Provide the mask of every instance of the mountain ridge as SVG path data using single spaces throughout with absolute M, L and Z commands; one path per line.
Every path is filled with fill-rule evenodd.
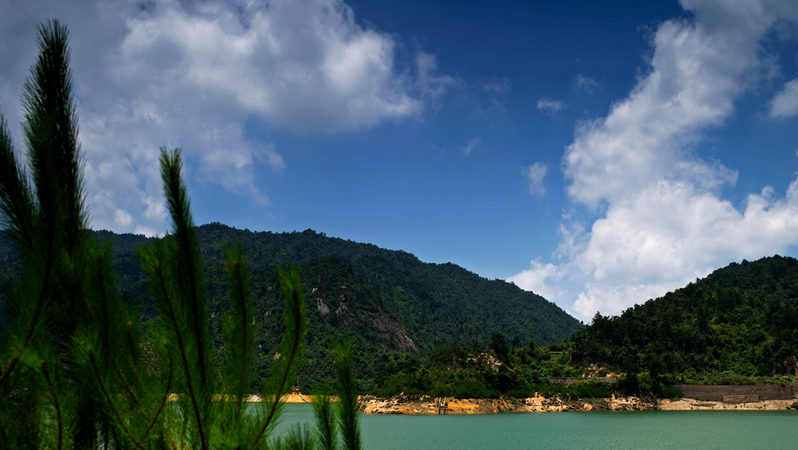
M 746 376 L 764 376 L 780 373 L 798 374 L 798 261 L 794 258 L 776 255 L 751 262 L 745 260 L 717 269 L 705 277 L 657 298 L 629 308 L 617 316 L 607 317 L 597 313 L 592 323 L 571 337 L 574 359 L 586 363 L 608 364 L 632 372 L 646 370 L 652 373 L 728 373 Z
M 208 310 L 216 339 L 221 339 L 219 320 L 227 305 L 228 290 L 224 266 L 226 245 L 241 243 L 248 261 L 251 287 L 256 306 L 253 322 L 260 327 L 258 371 L 265 374 L 282 333 L 282 296 L 277 277 L 277 268 L 291 264 L 299 265 L 304 287 L 309 322 L 308 345 L 300 387 L 307 387 L 332 377 L 329 350 L 331 341 L 352 338 L 358 350 L 356 363 L 365 390 L 373 375 L 372 366 L 376 363 L 397 360 L 405 354 L 428 354 L 437 344 L 458 342 L 469 347 L 475 340 L 485 346 L 493 333 L 500 332 L 526 342 L 532 339 L 541 344 L 564 342 L 582 324 L 553 303 L 502 280 L 489 280 L 452 263 L 425 263 L 406 251 L 381 249 L 375 245 L 330 237 L 309 229 L 301 232 L 280 233 L 240 230 L 215 222 L 197 227 L 197 237 L 205 271 Z M 99 230 L 92 232 L 101 240 L 113 238 L 112 256 L 120 296 L 128 304 L 139 305 L 145 323 L 158 315 L 139 265 L 136 248 L 154 240 L 143 236 Z M 4 275 L 14 271 L 5 264 Z

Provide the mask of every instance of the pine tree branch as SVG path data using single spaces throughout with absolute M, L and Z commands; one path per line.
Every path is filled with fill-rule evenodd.
M 167 413 L 172 423 L 172 427 L 175 429 L 179 429 L 183 428 L 180 438 L 182 439 L 183 443 L 183 448 L 191 448 L 191 445 L 186 441 L 185 432 L 185 420 L 183 420 L 183 426 L 177 423 L 174 416 L 171 411 L 167 409 Z M 180 447 L 171 433 L 167 433 L 174 449 L 179 449 Z
M 320 391 L 315 394 L 313 399 L 314 415 L 318 432 L 320 445 L 322 450 L 336 450 L 337 433 L 334 414 L 329 390 L 329 386 L 325 386 Z
M 231 301 L 232 313 L 225 317 L 225 352 L 228 358 L 225 365 L 226 371 L 226 379 L 236 379 L 234 386 L 236 393 L 236 404 L 233 425 L 233 429 L 237 428 L 240 421 L 244 396 L 251 383 L 254 362 L 253 357 L 253 350 L 255 335 L 254 324 L 250 324 L 250 319 L 254 314 L 254 307 L 250 293 L 246 267 L 247 262 L 240 244 L 226 248 L 227 258 L 228 281 L 231 291 Z
M 192 379 L 190 363 L 184 339 L 181 332 L 181 325 L 177 317 L 173 302 L 169 294 L 168 283 L 165 275 L 163 271 L 163 266 L 158 262 L 153 269 L 157 282 L 157 285 L 161 293 L 166 312 L 176 336 L 178 349 L 180 354 L 183 370 L 187 379 L 187 385 L 189 392 L 189 399 L 192 406 L 197 424 L 200 441 L 203 449 L 208 448 L 203 416 L 199 408 L 199 399 L 195 391 Z
M 118 364 L 114 361 L 113 365 L 116 373 L 122 383 L 123 387 L 135 404 L 140 410 L 144 415 L 144 408 L 141 402 L 138 398 L 129 382 L 124 374 Z
M 51 395 L 53 399 L 57 417 L 57 426 L 58 430 L 57 435 L 57 449 L 61 450 L 63 446 L 63 434 L 64 421 L 58 395 L 58 390 L 50 376 L 49 372 L 45 363 L 42 361 L 40 368 L 50 390 Z
M 115 403 L 104 382 L 102 375 L 98 366 L 94 350 L 89 348 L 88 353 L 90 357 L 92 368 L 101 391 L 105 399 L 107 404 L 111 409 L 114 414 L 117 421 L 125 433 L 131 440 L 138 449 L 145 450 L 144 446 L 136 438 L 126 425 L 121 414 L 118 410 Z
M 190 330 L 184 340 L 191 339 L 195 345 L 199 380 L 198 393 L 189 378 L 189 389 L 197 421 L 199 439 L 203 450 L 207 449 L 209 445 L 205 420 L 212 393 L 212 353 L 205 309 L 203 279 L 197 241 L 185 185 L 181 177 L 182 164 L 180 148 L 168 153 L 165 148 L 161 148 L 160 164 L 166 202 L 173 222 L 175 248 L 173 259 L 179 295 L 177 300 L 181 300 L 180 309 L 188 315 Z M 187 359 L 183 359 L 186 370 L 190 370 Z M 181 347 L 180 352 L 185 353 L 186 349 Z
M 105 282 L 104 260 L 103 255 L 98 252 L 96 256 L 96 283 L 94 291 L 99 291 L 98 295 L 102 316 L 104 320 L 100 322 L 101 339 L 103 354 L 106 364 L 113 359 L 111 355 L 111 349 L 110 328 L 114 322 L 109 309 L 109 300 Z
M 18 356 L 12 356 L 9 360 L 4 367 L 2 373 L 0 373 L 0 387 L 4 382 L 16 366 L 19 360 Z
M 356 379 L 354 371 L 353 348 L 353 342 L 351 340 L 337 343 L 334 347 L 335 364 L 338 377 L 339 391 L 339 410 L 340 424 L 345 446 L 347 450 L 359 450 L 362 448 L 357 410 L 358 400 L 356 384 Z
M 121 339 L 123 340 L 120 351 L 124 356 L 124 361 L 129 368 L 130 366 L 132 374 L 135 378 L 134 382 L 139 386 L 144 386 L 145 384 L 140 372 L 144 372 L 148 369 L 142 365 L 141 355 L 135 355 L 129 350 L 134 350 L 135 351 L 137 343 L 130 340 L 131 329 L 135 326 L 133 322 L 129 321 L 125 325 L 127 329 L 125 331 L 125 339 Z M 115 361 L 115 365 L 118 371 L 123 372 L 116 359 Z M 127 378 L 123 377 L 124 380 L 128 383 Z M 170 359 L 170 367 L 173 362 Z M 129 386 L 132 390 L 132 385 Z
M 281 285 L 286 301 L 286 331 L 281 348 L 281 353 L 276 370 L 272 377 L 276 382 L 271 393 L 273 400 L 269 408 L 266 419 L 253 443 L 253 447 L 257 445 L 276 416 L 281 404 L 280 399 L 287 390 L 288 384 L 293 380 L 293 376 L 296 370 L 295 364 L 301 353 L 306 332 L 306 319 L 304 315 L 304 299 L 298 269 L 292 265 L 287 272 L 280 269 L 279 273 Z
M 148 426 L 140 440 L 144 441 L 149 435 L 156 424 L 167 403 L 170 394 L 174 371 L 174 365 L 172 359 L 168 357 L 169 361 L 169 374 L 165 390 L 158 408 L 152 418 L 149 422 Z M 132 445 L 127 449 L 130 450 L 136 446 Z M 142 413 L 143 411 L 143 407 L 141 407 Z
M 33 179 L 41 210 L 44 214 L 46 228 L 59 227 L 66 237 L 66 246 L 69 252 L 77 247 L 82 232 L 87 226 L 83 194 L 83 180 L 79 168 L 81 156 L 77 139 L 77 110 L 72 93 L 72 72 L 69 66 L 70 54 L 67 28 L 56 19 L 38 27 L 39 57 L 24 85 L 22 98 L 25 115 L 23 130 L 27 141 Z
M 7 450 L 12 450 L 11 444 L 12 445 L 10 437 L 4 421 L 2 413 L 0 416 L 0 438 L 0 442 L 4 443 L 4 448 L 9 449 Z
M 51 235 L 47 242 L 44 272 L 41 282 L 41 285 L 38 290 L 33 313 L 23 340 L 21 348 L 17 350 L 18 355 L 13 356 L 4 367 L 2 374 L 0 374 L 0 387 L 7 380 L 9 375 L 15 368 L 19 360 L 19 354 L 23 353 L 33 338 L 39 325 L 45 304 L 49 294 L 50 287 L 49 283 L 53 266 L 54 254 L 54 243 Z
M 24 258 L 29 258 L 33 250 L 32 224 L 34 207 L 27 181 L 27 176 L 16 160 L 15 154 L 6 120 L 0 111 L 0 212 L 0 224 L 20 249 Z
M 161 148 L 160 162 L 165 195 L 168 208 L 173 221 L 176 246 L 175 263 L 177 284 L 180 288 L 180 293 L 187 306 L 186 311 L 190 318 L 193 334 L 196 340 L 201 392 L 204 397 L 209 396 L 211 387 L 210 378 L 210 347 L 204 301 L 204 293 L 202 276 L 193 220 L 186 192 L 186 187 L 181 178 L 182 163 L 181 156 L 181 149 L 175 149 L 170 155 L 165 148 Z

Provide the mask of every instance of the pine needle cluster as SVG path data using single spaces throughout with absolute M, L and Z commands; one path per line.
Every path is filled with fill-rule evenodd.
M 165 198 L 173 225 L 171 233 L 139 251 L 141 264 L 160 314 L 146 336 L 142 335 L 138 311 L 120 301 L 111 267 L 111 242 L 100 242 L 89 233 L 78 137 L 78 119 L 73 95 L 67 28 L 54 19 L 39 27 L 40 54 L 24 86 L 23 100 L 26 166 L 19 162 L 6 121 L 0 113 L 0 223 L 15 247 L 24 268 L 23 276 L 6 282 L 0 287 L 11 330 L 0 338 L 0 449 L 218 449 L 223 448 L 360 449 L 351 343 L 337 345 L 334 356 L 340 379 L 337 408 L 328 390 L 316 397 L 316 430 L 304 427 L 275 438 L 274 431 L 284 404 L 279 400 L 293 386 L 304 350 L 307 322 L 299 270 L 293 266 L 279 272 L 285 302 L 285 334 L 264 395 L 266 403 L 254 406 L 244 402 L 252 387 L 256 332 L 253 301 L 248 284 L 247 262 L 241 245 L 230 245 L 226 256 L 231 300 L 223 321 L 224 342 L 220 355 L 214 347 L 209 330 L 202 266 L 186 187 L 181 177 L 182 165 L 181 151 L 161 149 L 160 165 Z

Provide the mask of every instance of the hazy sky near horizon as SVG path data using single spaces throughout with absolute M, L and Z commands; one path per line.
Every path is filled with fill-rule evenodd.
M 157 164 L 160 146 L 184 148 L 186 178 L 197 223 L 216 221 L 255 231 L 299 231 L 309 228 L 333 236 L 411 252 L 426 262 L 452 262 L 488 278 L 504 278 L 546 297 L 586 323 L 598 311 L 607 315 L 668 292 L 731 262 L 779 254 L 798 256 L 798 2 L 793 0 L 539 1 L 216 0 L 189 2 L 166 0 L 0 0 L 0 108 L 11 126 L 18 151 L 24 148 L 19 129 L 21 88 L 36 55 L 36 25 L 52 17 L 69 25 L 87 195 L 93 228 L 153 235 L 168 229 Z

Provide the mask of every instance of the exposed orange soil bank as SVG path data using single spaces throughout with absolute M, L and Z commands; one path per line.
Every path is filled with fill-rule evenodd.
M 570 400 L 557 397 L 548 397 L 538 396 L 511 400 L 505 399 L 447 399 L 446 404 L 446 414 L 484 414 L 516 412 L 611 411 L 678 410 L 777 410 L 798 409 L 798 400 L 769 400 L 749 403 L 729 404 L 721 402 L 699 401 L 691 399 L 682 399 L 678 401 L 647 399 L 642 399 L 635 397 L 617 397 L 585 400 L 581 399 Z M 364 413 L 381 414 L 435 415 L 442 411 L 439 400 L 426 397 L 411 399 L 399 397 L 384 399 L 366 396 L 360 400 L 360 411 Z
M 676 411 L 697 410 L 798 410 L 798 400 L 768 400 L 734 404 L 715 401 L 706 401 L 684 398 L 674 401 L 667 399 L 643 399 L 635 397 L 618 397 L 583 400 L 579 399 L 573 400 L 539 396 L 520 399 L 458 399 L 450 398 L 445 400 L 445 413 L 458 415 L 469 414 L 516 413 L 525 412 L 605 411 L 672 410 Z M 370 396 L 361 396 L 358 409 L 365 414 L 435 415 L 442 411 L 439 399 L 431 398 L 427 396 L 412 398 L 403 397 L 381 398 Z M 296 393 L 283 395 L 281 401 L 285 403 L 313 403 L 313 396 Z M 263 402 L 264 399 L 256 395 L 249 395 L 244 402 Z M 177 402 L 180 398 L 179 394 L 171 394 L 168 400 Z M 215 401 L 222 400 L 220 396 L 214 396 Z
M 779 410 L 798 409 L 798 401 L 794 400 L 765 400 L 756 402 L 740 403 L 734 404 L 715 401 L 701 401 L 683 398 L 677 401 L 661 400 L 658 409 L 661 410 Z

